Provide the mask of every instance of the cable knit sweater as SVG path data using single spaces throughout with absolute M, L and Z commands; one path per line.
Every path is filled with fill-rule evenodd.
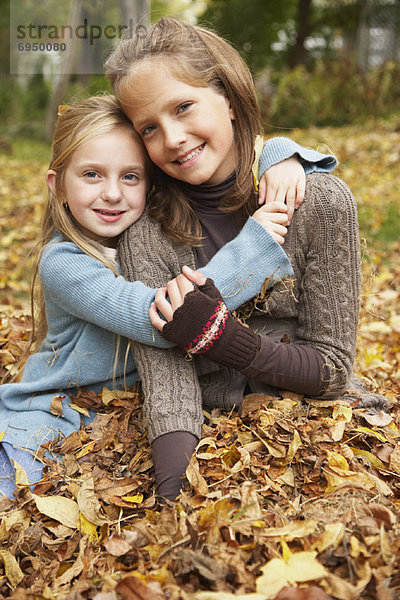
M 352 388 L 364 392 L 355 378 L 350 378 L 354 359 L 359 305 L 361 270 L 356 204 L 347 186 L 339 179 L 331 175 L 315 174 L 307 177 L 305 201 L 295 214 L 283 247 L 293 263 L 294 279 L 281 281 L 263 298 L 258 298 L 257 307 L 248 323 L 260 333 L 266 333 L 275 341 L 280 341 L 285 334 L 292 343 L 309 345 L 320 352 L 329 370 L 329 384 L 324 393 L 323 398 L 334 398 L 344 394 L 350 379 Z M 216 406 L 227 409 L 240 402 L 246 383 L 255 391 L 267 391 L 264 384 L 258 385 L 254 379 L 262 366 L 255 359 L 244 374 L 215 365 L 204 359 L 187 361 L 179 349 L 163 350 L 135 343 L 134 352 L 145 395 L 144 409 L 151 441 L 167 432 L 183 430 L 200 437 L 202 418 L 202 403 L 209 409 Z M 142 278 L 149 285 L 162 285 L 178 272 L 183 263 L 193 267 L 187 259 L 188 247 L 176 245 L 162 237 L 158 224 L 148 221 L 146 230 L 135 231 L 135 226 L 124 235 L 120 245 L 120 254 L 125 276 L 129 279 Z M 171 272 L 166 264 L 154 264 L 151 251 L 161 244 L 169 252 L 176 252 L 177 267 Z M 149 256 L 149 261 L 146 265 L 142 259 L 139 266 L 139 257 Z M 242 315 L 248 313 L 248 305 L 242 309 Z

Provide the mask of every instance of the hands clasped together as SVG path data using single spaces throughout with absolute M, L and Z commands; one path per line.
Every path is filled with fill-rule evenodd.
M 152 323 L 166 339 L 185 349 L 190 354 L 206 353 L 208 358 L 220 364 L 224 364 L 242 370 L 250 365 L 260 346 L 259 336 L 237 321 L 229 312 L 220 293 L 211 279 L 207 279 L 202 273 L 185 266 L 179 276 L 169 282 L 166 287 L 158 289 L 154 300 L 148 312 Z M 267 202 L 252 215 L 271 235 L 277 243 L 283 244 L 293 211 L 303 202 L 304 192 L 293 196 L 290 208 L 279 196 L 280 192 L 276 192 L 273 200 Z

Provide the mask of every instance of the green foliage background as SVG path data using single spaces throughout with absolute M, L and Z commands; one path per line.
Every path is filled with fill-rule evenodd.
M 204 4 L 205 8 L 198 18 L 200 24 L 210 26 L 233 43 L 248 63 L 255 77 L 265 126 L 270 124 L 282 128 L 321 126 L 339 126 L 351 123 L 361 123 L 370 118 L 386 117 L 400 110 L 400 63 L 389 62 L 368 71 L 362 69 L 351 52 L 335 51 L 332 42 L 336 35 L 354 36 L 363 10 L 390 4 L 394 15 L 400 15 L 400 0 L 282 0 L 278 3 L 261 0 L 207 0 Z M 39 140 L 44 138 L 44 122 L 53 84 L 38 73 L 28 81 L 18 81 L 16 75 L 9 75 L 9 16 L 10 0 L 0 0 L 0 138 L 3 148 L 18 146 L 21 139 Z M 76 99 L 105 90 L 110 91 L 109 84 L 102 75 L 83 76 L 71 75 L 64 102 L 68 103 Z M 151 17 L 154 21 L 166 13 L 186 19 L 186 10 L 197 3 L 193 0 L 189 4 L 180 0 L 153 0 L 151 4 Z M 296 64 L 296 44 L 303 19 L 308 39 L 319 42 L 305 52 L 300 64 Z M 118 2 L 103 4 L 112 19 L 118 18 Z M 54 0 L 46 0 L 35 7 L 35 11 L 49 11 Z M 17 0 L 28 5 L 33 0 Z M 62 9 L 57 0 L 57 15 Z M 64 3 L 64 9 L 68 13 L 68 3 Z

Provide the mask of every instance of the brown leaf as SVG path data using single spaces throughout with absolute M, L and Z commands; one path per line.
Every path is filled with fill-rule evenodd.
M 122 600 L 165 600 L 165 596 L 161 592 L 157 592 L 152 588 L 147 585 L 137 577 L 131 575 L 126 577 L 125 577 L 120 581 L 116 587 L 116 591 Z
M 104 545 L 107 551 L 113 556 L 121 556 L 129 552 L 132 548 L 131 546 L 123 536 L 118 535 L 114 535 L 106 541 Z
M 67 397 L 64 395 L 57 395 L 52 398 L 50 406 L 50 410 L 51 414 L 58 416 L 62 416 L 63 412 L 62 411 L 62 404 L 63 400 Z
M 239 415 L 244 418 L 245 417 L 249 417 L 253 415 L 262 407 L 266 407 L 273 398 L 272 396 L 267 395 L 263 394 L 253 393 L 254 394 L 249 394 L 244 397 L 239 407 Z
M 196 493 L 202 495 L 207 495 L 208 491 L 208 486 L 206 481 L 200 472 L 199 464 L 194 454 L 191 458 L 186 470 L 186 476 L 189 482 L 192 486 Z
M 398 474 L 400 474 L 400 445 L 396 445 L 396 446 L 390 456 L 389 463 L 389 470 L 393 471 Z
M 390 424 L 394 420 L 388 413 L 381 410 L 376 414 L 371 414 L 367 412 L 363 414 L 364 420 L 368 422 L 370 425 L 378 427 L 384 427 Z

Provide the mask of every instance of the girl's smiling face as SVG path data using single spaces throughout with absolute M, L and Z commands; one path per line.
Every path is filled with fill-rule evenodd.
M 210 87 L 198 87 L 187 84 L 175 78 L 167 65 L 158 60 L 143 61 L 136 67 L 131 80 L 133 92 L 123 106 L 125 112 L 142 138 L 151 159 L 161 170 L 176 179 L 195 185 L 204 183 L 213 184 L 220 183 L 235 170 L 236 160 L 233 125 L 234 115 L 227 98 Z
M 79 228 L 86 236 L 107 246 L 116 246 L 119 235 L 140 217 L 145 207 L 147 186 L 145 150 L 133 131 L 120 127 L 109 133 L 99 135 L 81 144 L 72 155 L 64 174 L 64 192 L 62 200 L 67 205 Z M 50 169 L 47 174 L 47 183 L 56 197 L 56 172 Z

